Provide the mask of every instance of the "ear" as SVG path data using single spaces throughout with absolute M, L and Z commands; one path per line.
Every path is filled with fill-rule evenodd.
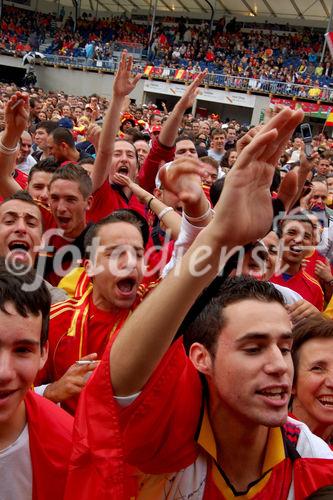
M 195 342 L 190 347 L 189 357 L 195 367 L 199 372 L 205 374 L 203 375 L 211 376 L 213 369 L 213 362 L 212 357 L 206 347 L 199 343 Z
M 90 259 L 84 259 L 83 263 L 82 263 L 86 273 L 90 278 L 94 275 L 94 268 L 93 264 Z
M 86 207 L 86 210 L 89 210 L 91 208 L 93 201 L 93 195 L 91 195 L 87 198 L 86 203 L 87 203 Z
M 48 357 L 49 347 L 49 342 L 47 341 L 41 349 L 41 355 L 39 365 L 39 370 L 41 370 L 44 366 L 46 362 Z

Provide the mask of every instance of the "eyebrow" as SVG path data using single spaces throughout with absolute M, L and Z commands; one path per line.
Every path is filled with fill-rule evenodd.
M 249 341 L 268 340 L 271 338 L 271 335 L 267 333 L 254 332 L 250 332 L 236 340 L 237 345 L 238 344 Z M 292 333 L 290 332 L 285 332 L 287 333 L 283 333 L 279 336 L 279 340 L 291 340 L 292 338 Z
M 18 216 L 19 218 L 20 214 L 16 212 L 12 211 L 8 210 L 10 211 L 5 211 L 3 214 L 3 216 L 9 215 L 17 218 Z M 28 212 L 23 213 L 24 217 L 28 217 L 33 218 L 37 220 L 38 220 L 38 217 L 35 215 Z
M 105 246 L 104 251 L 113 250 L 114 250 L 122 246 L 122 244 L 118 244 L 120 245 L 113 245 Z M 143 246 L 129 245 L 136 250 L 144 250 L 144 248 Z
M 18 345 L 35 346 L 40 346 L 40 341 L 38 341 L 31 339 L 26 338 L 24 339 L 18 340 L 14 342 L 14 345 Z M 4 344 L 3 343 L 0 338 L 0 346 Z

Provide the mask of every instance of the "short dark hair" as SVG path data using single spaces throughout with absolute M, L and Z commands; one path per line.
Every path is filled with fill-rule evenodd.
M 75 143 L 74 138 L 72 134 L 67 128 L 61 127 L 56 127 L 52 132 L 53 139 L 55 143 L 59 145 L 61 142 L 65 142 L 71 149 L 75 149 Z
M 247 276 L 243 276 L 228 278 L 218 276 L 209 287 L 204 290 L 192 307 L 182 323 L 180 330 L 184 338 L 184 344 L 187 351 L 194 342 L 198 342 L 205 346 L 213 357 L 215 354 L 216 344 L 220 333 L 226 324 L 226 319 L 223 313 L 224 308 L 236 302 L 248 299 L 252 299 L 267 303 L 276 302 L 284 306 L 284 300 L 282 295 L 271 283 L 264 281 L 260 281 Z
M 188 140 L 194 143 L 195 140 L 193 135 L 189 134 L 181 134 L 176 138 L 175 143 L 176 144 L 181 141 Z
M 277 234 L 279 238 L 281 238 L 283 233 L 283 227 L 285 223 L 291 221 L 295 221 L 303 223 L 307 223 L 311 225 L 312 229 L 316 229 L 313 223 L 306 212 L 306 211 L 303 210 L 298 208 L 297 209 L 287 214 L 283 219 L 279 221 L 279 225 L 275 228 L 272 229 L 277 233 Z
M 86 170 L 81 166 L 77 164 L 71 163 L 67 163 L 67 164 L 57 169 L 54 173 L 52 177 L 50 183 L 51 187 L 52 183 L 59 179 L 73 181 L 78 183 L 80 192 L 85 200 L 92 194 L 92 182 L 90 177 Z
M 333 338 L 333 320 L 324 317 L 324 316 L 319 315 L 312 318 L 308 318 L 304 321 L 299 322 L 294 326 L 293 331 L 293 338 L 292 355 L 295 371 L 294 379 L 294 383 L 296 382 L 299 363 L 299 353 L 301 346 L 311 339 L 318 338 Z
M 4 200 L 0 205 L 0 206 L 9 201 L 14 200 L 19 200 L 28 203 L 32 204 L 30 205 L 38 206 L 37 204 L 30 194 L 25 190 L 18 190 L 18 191 Z
M 31 168 L 28 175 L 28 183 L 30 182 L 32 178 L 34 173 L 39 172 L 53 173 L 57 170 L 58 166 L 58 163 L 54 161 L 53 157 L 49 157 L 40 161 Z
M 35 126 L 35 131 L 39 129 L 45 129 L 48 135 L 49 134 L 58 127 L 58 122 L 56 121 L 49 120 L 45 120 L 40 122 Z
M 201 162 L 208 164 L 215 168 L 218 173 L 219 167 L 219 163 L 213 158 L 209 156 L 202 156 L 200 159 Z
M 225 137 L 226 137 L 226 133 L 225 131 L 221 129 L 216 128 L 214 129 L 213 130 L 210 135 L 211 135 L 211 138 L 214 138 L 215 136 L 222 135 Z
M 32 269 L 21 275 L 16 274 L 11 272 L 6 265 L 5 259 L 0 258 L 0 310 L 5 313 L 9 314 L 6 308 L 6 303 L 12 303 L 19 315 L 25 318 L 30 314 L 37 316 L 42 314 L 41 347 L 44 346 L 48 338 L 48 329 L 51 300 L 50 294 L 44 281 L 40 279 L 40 285 L 35 289 L 31 291 L 24 290 L 23 285 L 32 285 L 36 279 L 36 271 Z
M 92 245 L 93 240 L 97 235 L 99 231 L 103 226 L 114 223 L 121 222 L 125 222 L 131 224 L 136 227 L 141 234 L 143 239 L 144 247 L 145 247 L 148 241 L 149 235 L 149 227 L 147 222 L 143 216 L 134 210 L 130 209 L 120 209 L 113 212 L 108 216 L 103 218 L 89 228 L 85 236 L 84 241 L 84 247 L 86 250 L 85 259 L 91 257 L 88 253 L 87 249 Z

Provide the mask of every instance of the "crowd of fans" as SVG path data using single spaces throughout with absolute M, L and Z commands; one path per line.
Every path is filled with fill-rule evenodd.
M 0 85 L 0 409 L 0 435 L 1 499 L 41 499 L 162 498 L 223 499 L 246 495 L 251 498 L 280 500 L 318 498 L 315 491 L 333 486 L 333 204 L 333 140 L 324 133 L 313 137 L 310 152 L 298 132 L 304 112 L 280 107 L 267 110 L 263 124 L 250 128 L 213 114 L 203 120 L 189 113 L 207 73 L 200 71 L 172 110 L 137 105 L 128 98 L 141 77 L 131 74 L 133 59 L 123 52 L 113 85 L 111 102 L 94 94 L 87 98 L 34 90 L 25 93 L 13 86 Z
M 57 18 L 54 14 L 37 14 L 31 16 L 25 11 L 12 7 L 5 7 L 1 23 L 0 40 L 0 47 L 19 54 L 23 54 L 31 49 L 36 50 L 47 34 L 49 42 L 44 51 L 48 54 L 54 54 L 71 57 L 83 57 L 90 61 L 113 60 L 115 45 L 121 43 L 133 48 L 139 48 L 139 54 L 145 54 L 149 61 L 147 72 L 150 76 L 188 80 L 199 71 L 205 68 L 220 77 L 217 83 L 229 87 L 273 91 L 266 83 L 278 82 L 281 88 L 275 87 L 276 91 L 313 99 L 330 99 L 330 86 L 332 82 L 332 64 L 328 52 L 322 62 L 323 33 L 308 28 L 288 33 L 260 30 L 244 31 L 235 18 L 227 22 L 224 17 L 216 23 L 211 34 L 209 23 L 204 21 L 197 25 L 191 24 L 182 18 L 177 22 L 157 22 L 151 40 L 149 23 L 136 22 L 123 17 L 101 18 L 93 18 L 91 14 L 84 14 L 77 21 L 76 26 L 71 15 L 66 17 L 62 11 Z M 294 83 L 297 87 L 291 88 Z

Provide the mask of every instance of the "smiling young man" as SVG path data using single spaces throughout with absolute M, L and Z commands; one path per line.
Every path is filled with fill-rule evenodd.
M 72 419 L 54 404 L 40 397 L 30 390 L 36 375 L 45 362 L 47 355 L 48 320 L 50 304 L 50 296 L 43 282 L 38 288 L 28 292 L 24 290 L 24 285 L 30 286 L 35 280 L 35 274 L 32 270 L 21 276 L 14 275 L 7 270 L 5 263 L 2 259 L 0 265 L 0 458 L 1 480 L 1 498 L 7 499 L 38 500 L 45 498 L 56 500 L 63 498 L 72 439 Z
M 314 237 L 314 227 L 312 222 L 306 214 L 301 212 L 286 216 L 281 225 L 281 230 L 282 234 L 281 238 L 282 248 L 280 258 L 281 259 L 280 266 L 281 271 L 276 273 L 269 281 L 286 287 L 298 293 L 306 300 L 315 306 L 319 311 L 323 311 L 324 305 L 324 296 L 323 291 L 318 281 L 307 273 L 302 267 L 302 263 L 308 254 L 313 245 Z
M 234 167 L 228 175 L 212 221 L 201 232 L 179 263 L 133 313 L 105 354 L 100 365 L 82 394 L 77 413 L 74 448 L 67 493 L 71 495 L 84 477 L 87 486 L 81 499 L 96 498 L 166 498 L 227 499 L 242 495 L 251 498 L 285 500 L 289 497 L 304 500 L 314 489 L 332 483 L 333 455 L 327 445 L 296 421 L 289 421 L 286 429 L 282 428 L 287 419 L 288 401 L 291 390 L 293 370 L 291 355 L 291 324 L 281 296 L 271 284 L 243 278 L 232 279 L 220 287 L 218 280 L 203 293 L 220 269 L 221 249 L 227 252 L 261 237 L 268 231 L 272 221 L 272 203 L 269 190 L 276 162 L 284 149 L 289 136 L 302 119 L 302 112 L 284 109 L 268 122 L 242 151 Z M 177 338 L 181 332 L 185 334 L 189 357 L 185 353 L 182 337 Z M 189 197 L 194 185 L 190 181 L 184 194 Z M 311 476 L 311 465 L 316 465 L 316 476 Z

